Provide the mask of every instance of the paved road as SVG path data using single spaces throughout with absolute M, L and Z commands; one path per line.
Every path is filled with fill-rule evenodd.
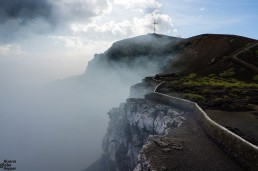
M 194 117 L 193 113 L 186 113 L 186 120 L 181 127 L 177 128 L 171 130 L 169 134 L 165 140 L 159 140 L 168 143 L 165 141 L 180 141 L 182 144 L 182 149 L 166 147 L 164 148 L 153 142 L 149 143 L 148 148 L 144 149 L 145 157 L 146 155 L 151 163 L 152 169 L 157 170 L 165 170 L 169 171 L 176 170 L 219 170 L 228 171 L 235 170 L 233 171 L 241 170 L 241 167 L 236 164 L 233 159 L 229 157 L 207 136 L 202 128 L 199 124 Z

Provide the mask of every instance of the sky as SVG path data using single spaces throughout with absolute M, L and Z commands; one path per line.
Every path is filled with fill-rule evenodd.
M 23 73 L 32 83 L 40 83 L 62 78 L 83 73 L 87 65 L 88 61 L 92 59 L 94 54 L 103 52 L 116 41 L 122 39 L 153 32 L 153 18 L 159 23 L 157 26 L 157 33 L 187 38 L 196 35 L 206 33 L 235 34 L 249 37 L 257 39 L 258 35 L 257 29 L 258 23 L 258 1 L 254 0 L 218 0 L 214 1 L 210 0 L 0 0 L 0 80 L 9 81 L 15 84 L 21 80 L 16 81 L 19 74 Z

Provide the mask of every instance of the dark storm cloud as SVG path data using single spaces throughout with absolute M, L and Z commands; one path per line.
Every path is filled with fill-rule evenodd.
M 2 24 L 11 20 L 19 20 L 19 24 L 25 24 L 30 21 L 34 19 L 39 18 L 43 19 L 49 22 L 52 22 L 53 17 L 52 16 L 52 10 L 53 8 L 51 4 L 46 0 L 1 0 L 0 3 L 0 19 Z
M 0 0 L 0 42 L 6 42 L 27 38 L 33 34 L 45 34 L 50 32 L 57 28 L 63 32 L 67 32 L 69 24 L 72 22 L 86 22 L 92 17 L 102 14 L 103 10 L 108 7 L 107 0 L 83 0 L 85 1 L 77 0 L 39 0 Z
M 59 0 L 59 1 L 52 3 L 55 5 L 57 12 L 57 16 L 58 14 L 61 18 L 66 20 L 67 21 L 72 21 L 70 20 L 77 21 L 81 21 L 86 19 L 86 20 L 92 17 L 99 15 L 103 12 L 103 10 L 107 8 L 108 6 L 107 0 L 83 0 L 85 1 L 79 0 L 69 1 L 63 0 Z
M 21 39 L 27 38 L 33 33 L 42 33 L 50 30 L 56 24 L 55 19 L 53 16 L 53 6 L 46 0 L 0 0 L 0 23 L 1 21 L 0 30 L 0 42 L 3 43 L 10 42 Z

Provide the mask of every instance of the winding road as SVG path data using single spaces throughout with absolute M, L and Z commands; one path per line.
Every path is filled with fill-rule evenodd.
M 239 55 L 247 51 L 256 46 L 258 46 L 258 42 L 256 42 L 252 44 L 247 46 L 248 47 L 243 47 L 242 49 L 238 50 L 232 54 L 230 55 L 233 61 L 234 61 L 251 70 L 252 70 L 256 73 L 258 73 L 258 67 L 256 67 L 256 66 L 242 60 L 238 58 Z

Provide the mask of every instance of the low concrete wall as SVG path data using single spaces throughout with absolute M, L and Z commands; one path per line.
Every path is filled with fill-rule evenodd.
M 246 169 L 254 170 L 258 170 L 258 147 L 250 143 L 239 136 L 230 131 L 212 120 L 209 117 L 196 103 L 186 100 L 174 97 L 160 93 L 155 92 L 145 95 L 145 99 L 149 99 L 162 102 L 182 109 L 188 110 L 193 112 L 196 118 L 202 125 L 205 132 L 216 142 L 232 157 L 242 164 Z M 162 83 L 157 86 L 155 90 L 159 87 Z
M 227 152 L 228 152 L 231 157 L 233 157 L 244 166 L 248 169 L 254 170 L 258 170 L 258 147 L 250 143 L 239 136 L 230 131 L 224 127 L 220 125 L 208 117 L 208 116 L 196 103 L 194 109 L 195 107 L 194 113 L 197 119 L 199 120 L 203 127 L 206 133 L 214 140 Z

